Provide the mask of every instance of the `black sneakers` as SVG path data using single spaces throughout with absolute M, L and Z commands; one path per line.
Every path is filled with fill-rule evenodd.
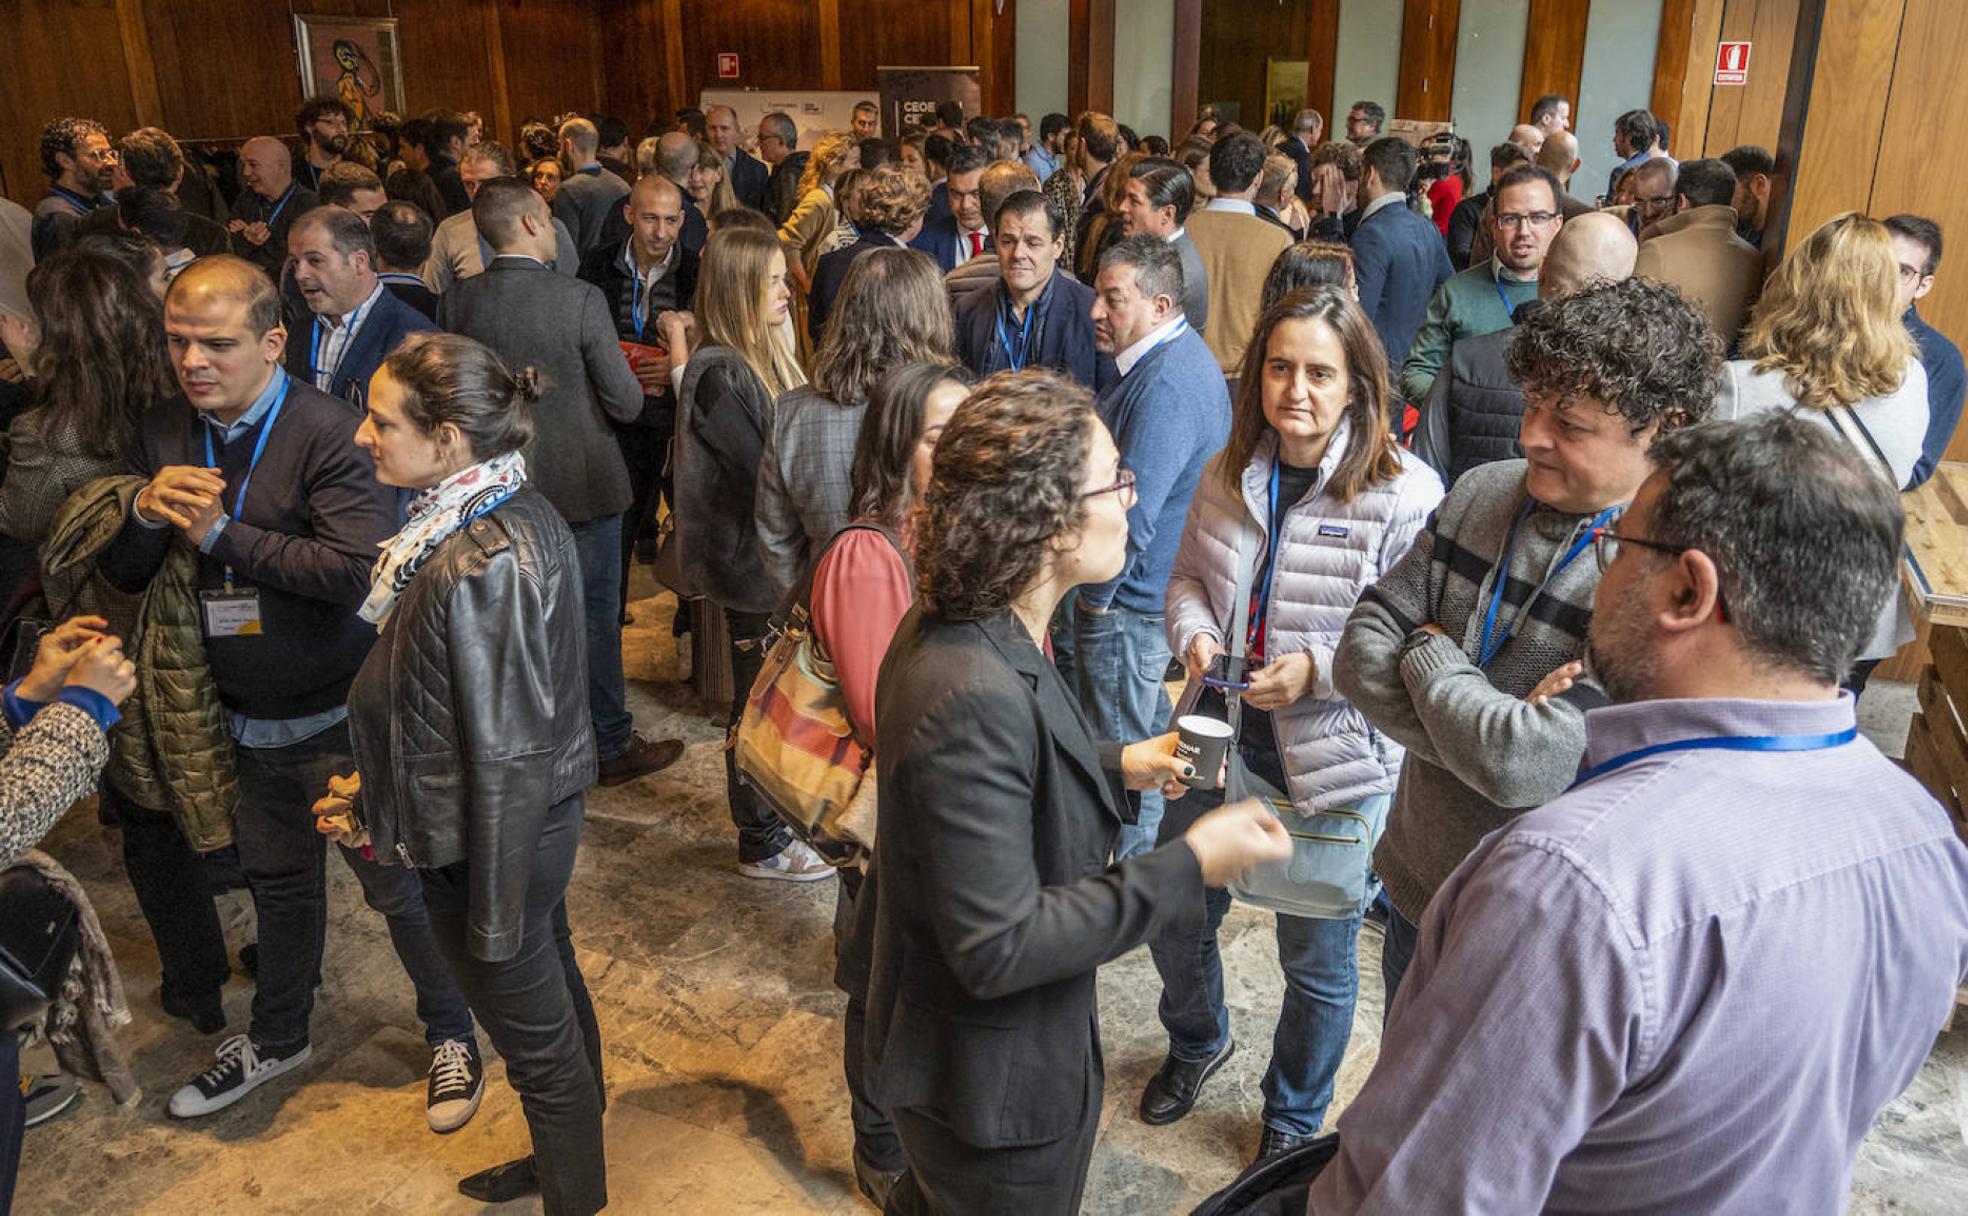
M 304 1044 L 283 1057 L 259 1049 L 245 1033 L 227 1038 L 218 1048 L 215 1065 L 177 1091 L 168 1104 L 169 1115 L 179 1118 L 194 1118 L 210 1114 L 235 1103 L 263 1083 L 295 1068 L 307 1060 L 311 1052 L 311 1045 Z
M 484 1088 L 483 1065 L 475 1039 L 443 1041 L 434 1048 L 428 1075 L 427 1106 L 427 1123 L 433 1132 L 445 1134 L 458 1130 L 473 1117 L 481 1102 Z

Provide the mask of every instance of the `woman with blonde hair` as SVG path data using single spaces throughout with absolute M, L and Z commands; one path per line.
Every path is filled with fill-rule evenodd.
M 779 600 L 764 577 L 752 506 L 772 399 L 806 381 L 774 331 L 788 315 L 791 297 L 785 253 L 774 234 L 728 226 L 710 236 L 703 251 L 695 297 L 695 348 L 688 317 L 672 310 L 660 320 L 673 360 L 681 363 L 672 461 L 675 542 L 684 588 L 717 604 L 726 620 L 735 693 L 742 700 L 756 677 L 764 655 L 758 643 Z M 803 843 L 738 779 L 731 752 L 725 754 L 729 810 L 738 834 L 739 872 L 749 877 L 805 882 L 828 877 L 832 867 Z
M 739 205 L 735 192 L 729 180 L 722 158 L 711 144 L 705 141 L 698 141 L 700 175 L 695 179 L 702 183 L 700 190 L 692 192 L 692 199 L 704 216 L 710 216 Z
M 933 259 L 918 250 L 895 248 L 869 251 L 851 264 L 837 296 L 815 361 L 812 387 L 785 394 L 775 406 L 760 465 L 755 513 L 766 581 L 775 600 L 794 590 L 813 558 L 850 519 L 851 466 L 855 440 L 874 385 L 895 365 L 923 361 L 954 364 L 953 324 L 942 274 Z
M 1780 409 L 1795 411 L 1845 437 L 1864 461 L 1898 489 L 1911 482 L 1928 423 L 1927 378 L 1901 317 L 1898 295 L 1898 263 L 1886 225 L 1854 211 L 1826 221 L 1785 258 L 1764 288 L 1740 343 L 1742 358 L 1725 363 L 1716 404 L 1716 418 L 1729 419 Z M 1897 589 L 1846 684 L 1858 694 L 1877 663 L 1914 636 L 1903 593 Z
M 859 167 L 859 146 L 846 132 L 830 132 L 820 138 L 811 153 L 799 185 L 799 200 L 778 234 L 785 247 L 789 265 L 803 287 L 809 284 L 818 257 L 853 242 L 851 229 L 842 240 L 840 212 L 835 194 L 836 183 L 850 170 Z

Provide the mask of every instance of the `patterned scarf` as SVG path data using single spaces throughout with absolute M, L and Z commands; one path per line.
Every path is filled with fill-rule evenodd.
M 397 598 L 433 552 L 456 531 L 515 493 L 527 479 L 522 454 L 511 452 L 461 470 L 415 496 L 409 506 L 405 525 L 396 535 L 378 545 L 383 551 L 372 573 L 372 588 L 357 615 L 382 630 Z

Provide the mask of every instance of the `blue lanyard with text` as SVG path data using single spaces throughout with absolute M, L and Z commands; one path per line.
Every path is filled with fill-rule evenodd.
M 1509 577 L 1515 543 L 1522 524 L 1532 511 L 1535 501 L 1528 498 L 1511 529 L 1507 543 L 1494 573 L 1494 586 L 1485 616 L 1477 666 L 1484 667 L 1494 658 L 1528 614 L 1533 604 L 1544 588 L 1574 561 L 1594 540 L 1594 531 L 1607 523 L 1623 509 L 1626 504 L 1617 504 L 1602 510 L 1538 585 L 1513 617 L 1501 635 L 1492 637 Z
M 1247 630 L 1246 649 L 1255 650 L 1267 624 L 1270 595 L 1278 564 L 1278 550 L 1281 534 L 1281 518 L 1287 504 L 1279 504 L 1281 482 L 1280 467 L 1282 456 L 1274 459 L 1270 477 L 1267 501 L 1269 510 L 1268 531 L 1268 545 L 1265 557 L 1266 567 L 1258 595 L 1257 607 L 1251 614 Z
M 291 383 L 284 372 L 276 372 L 282 379 L 281 387 L 262 425 L 245 475 L 241 480 L 230 511 L 231 518 L 237 519 L 241 517 L 252 475 L 263 454 L 274 426 L 284 405 Z M 212 426 L 203 422 L 206 467 L 218 468 L 211 436 Z M 225 580 L 229 587 L 232 581 L 232 571 L 228 565 L 225 572 Z
M 298 187 L 298 183 L 290 185 L 270 214 L 264 222 L 270 230 Z
M 1797 752 L 1828 749 L 1850 743 L 1858 737 L 1858 729 L 1856 725 L 1841 731 L 1821 734 L 1703 737 L 1666 742 L 1636 749 L 1608 759 L 1583 771 L 1574 781 L 1572 789 L 1633 762 L 1659 754 L 1691 750 L 1713 750 L 1775 752 Z
M 997 342 L 1005 354 L 1010 370 L 1014 372 L 1022 371 L 1030 353 L 1029 343 L 1033 319 L 1038 307 L 1036 298 L 1027 308 L 1016 355 L 1010 344 L 1003 321 L 1003 309 L 997 309 L 995 318 Z

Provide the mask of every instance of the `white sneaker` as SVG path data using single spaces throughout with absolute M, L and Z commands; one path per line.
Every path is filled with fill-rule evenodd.
M 312 1045 L 304 1045 L 286 1057 L 262 1056 L 246 1033 L 229 1037 L 219 1046 L 215 1065 L 176 1092 L 168 1104 L 169 1115 L 179 1118 L 193 1118 L 207 1115 L 231 1105 L 265 1082 L 297 1067 L 309 1058 Z
M 798 882 L 812 882 L 832 876 L 835 871 L 834 867 L 802 841 L 795 840 L 778 854 L 758 862 L 740 862 L 739 873 L 749 877 Z

